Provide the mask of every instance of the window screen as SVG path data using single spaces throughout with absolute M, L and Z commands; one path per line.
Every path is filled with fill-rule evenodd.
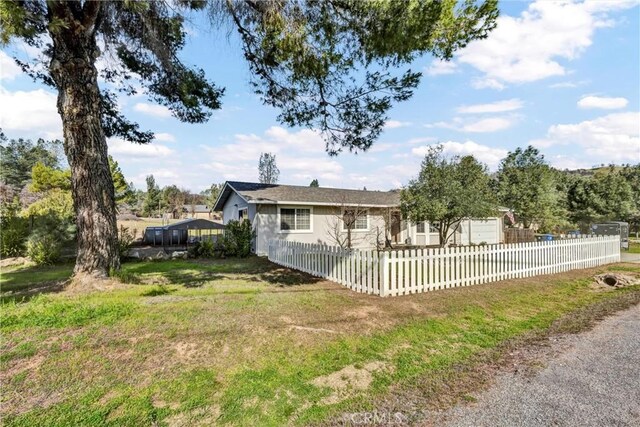
M 295 230 L 295 215 L 296 209 L 284 209 L 284 208 L 280 210 L 280 230 Z

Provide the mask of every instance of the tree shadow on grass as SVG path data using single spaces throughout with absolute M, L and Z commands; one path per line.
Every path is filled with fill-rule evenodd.
M 39 295 L 43 294 L 61 292 L 64 288 L 65 284 L 72 275 L 73 268 L 73 264 L 66 263 L 49 266 L 26 265 L 17 269 L 2 272 L 0 282 L 0 301 L 4 303 L 7 302 L 25 302 Z
M 279 267 L 274 264 L 274 268 L 272 271 L 264 273 L 259 276 L 261 280 L 281 287 L 286 287 L 303 285 L 314 284 L 324 281 L 323 279 L 310 275 L 306 273 L 290 269 Z

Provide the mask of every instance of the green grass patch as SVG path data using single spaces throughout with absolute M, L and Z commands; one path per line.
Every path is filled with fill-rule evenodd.
M 46 296 L 40 296 L 27 303 L 21 303 L 9 302 L 2 305 L 3 316 L 0 320 L 1 329 L 17 329 L 34 327 L 43 328 L 53 328 L 76 327 L 91 323 L 110 324 L 132 312 L 134 305 L 130 303 L 113 301 L 89 302 L 82 299 L 72 300 L 63 300 Z
M 640 243 L 630 243 L 629 248 L 629 253 L 640 254 Z
M 305 425 L 325 422 L 345 411 L 374 409 L 391 387 L 416 387 L 416 393 L 430 393 L 420 385 L 427 379 L 444 383 L 456 375 L 455 367 L 529 333 L 548 330 L 557 319 L 584 310 L 566 330 L 578 330 L 590 306 L 639 292 L 638 286 L 619 290 L 599 290 L 592 287 L 592 275 L 622 268 L 630 274 L 640 274 L 640 267 L 612 266 L 558 275 L 401 297 L 383 298 L 361 295 L 253 258 L 207 262 L 177 261 L 124 264 L 123 273 L 134 275 L 139 282 L 115 290 L 77 295 L 52 294 L 2 306 L 2 370 L 8 374 L 2 401 L 4 426 L 102 425 L 107 426 L 142 425 Z M 364 384 L 350 377 L 354 371 L 363 374 Z M 18 369 L 31 363 L 29 371 Z
M 8 292 L 15 292 L 28 289 L 40 284 L 57 281 L 62 281 L 66 280 L 71 276 L 73 269 L 73 264 L 62 264 L 50 266 L 36 266 L 27 264 L 22 266 L 6 269 L 0 273 L 0 288 L 3 293 Z

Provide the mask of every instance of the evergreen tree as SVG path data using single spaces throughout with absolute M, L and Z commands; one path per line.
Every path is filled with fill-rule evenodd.
M 157 184 L 153 175 L 149 175 L 146 177 L 146 181 L 147 189 L 146 196 L 143 207 L 143 214 L 148 217 L 150 217 L 157 213 L 158 214 L 162 214 L 161 197 L 161 191 Z
M 117 136 L 132 142 L 150 143 L 154 136 L 121 115 L 117 107 L 117 91 L 130 95 L 138 91 L 131 79 L 139 79 L 151 100 L 167 107 L 178 120 L 191 123 L 204 122 L 220 104 L 224 91 L 206 79 L 202 70 L 190 68 L 180 61 L 179 53 L 186 43 L 185 16 L 205 8 L 217 26 L 226 19 L 238 32 L 251 73 L 251 84 L 265 103 L 280 110 L 279 121 L 288 125 L 318 129 L 326 139 L 328 153 L 335 154 L 344 149 L 355 151 L 368 149 L 381 133 L 389 110 L 393 104 L 410 98 L 422 74 L 411 70 L 399 70 L 421 55 L 428 54 L 446 60 L 472 40 L 484 38 L 495 27 L 498 14 L 497 1 L 414 1 L 410 7 L 403 1 L 216 1 L 134 1 L 26 0 L 0 2 L 0 42 L 5 44 L 16 38 L 42 51 L 38 63 L 19 63 L 25 72 L 57 90 L 68 162 L 71 167 L 78 232 L 78 249 L 75 272 L 104 277 L 119 266 L 114 189 L 108 163 L 106 137 Z M 106 66 L 100 77 L 116 86 L 116 91 L 98 87 L 97 61 L 99 57 Z

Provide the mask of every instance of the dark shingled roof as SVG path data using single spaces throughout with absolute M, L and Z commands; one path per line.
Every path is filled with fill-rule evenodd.
M 356 190 L 288 185 L 255 183 L 232 181 L 228 181 L 213 210 L 220 210 L 229 196 L 229 186 L 249 202 L 258 203 L 276 203 L 289 202 L 309 204 L 318 204 L 374 206 L 399 206 L 400 198 L 400 191 L 378 191 Z

